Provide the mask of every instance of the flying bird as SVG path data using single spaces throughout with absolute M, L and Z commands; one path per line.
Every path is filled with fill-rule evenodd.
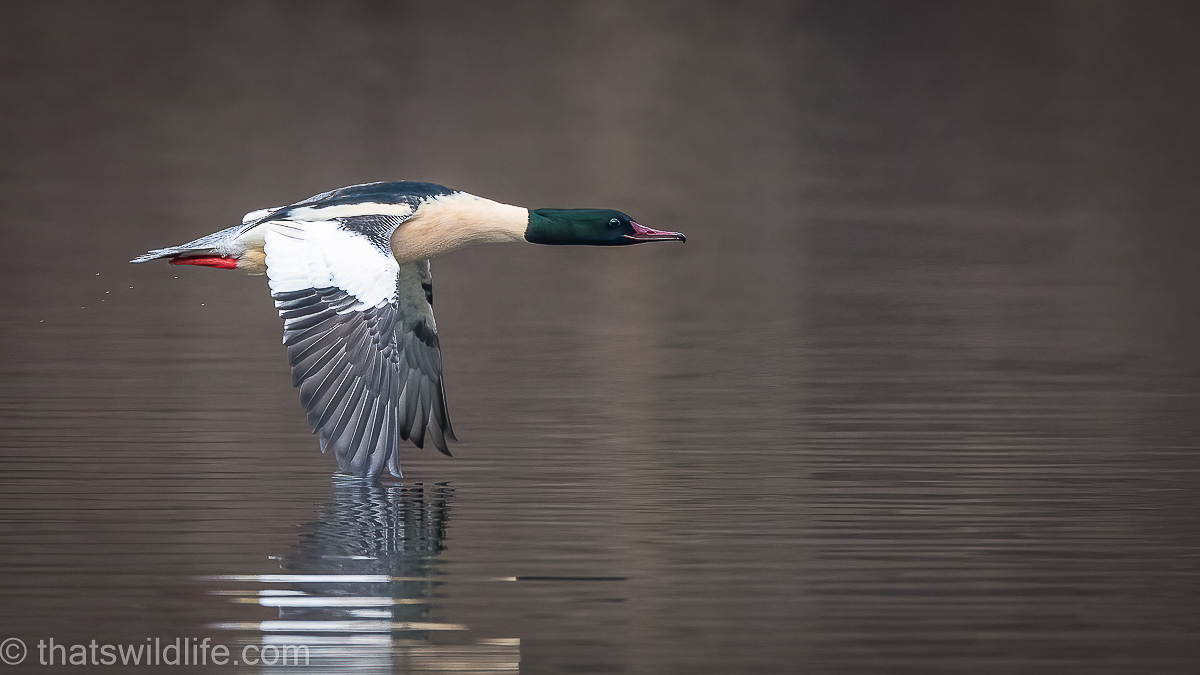
M 240 224 L 178 246 L 152 250 L 132 260 L 133 264 L 163 258 L 176 265 L 197 265 L 267 275 L 270 290 L 284 325 L 284 338 L 294 381 L 323 453 L 332 447 L 340 471 L 374 479 L 386 468 L 395 476 L 402 475 L 398 442 L 404 438 L 423 448 L 427 437 L 440 452 L 449 455 L 447 441 L 456 440 L 446 407 L 439 339 L 434 318 L 430 258 L 476 243 L 521 241 L 555 245 L 625 245 L 658 241 L 685 241 L 684 234 L 645 228 L 620 211 L 603 209 L 525 209 L 427 182 L 395 181 L 348 186 L 320 194 L 290 205 L 248 212 Z

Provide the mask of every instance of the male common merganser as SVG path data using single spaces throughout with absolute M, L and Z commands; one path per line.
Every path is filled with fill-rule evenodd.
M 440 349 L 434 318 L 429 258 L 475 243 L 524 241 L 541 244 L 619 245 L 686 239 L 683 234 L 645 228 L 620 211 L 597 209 L 529 209 L 504 204 L 431 183 L 400 181 L 354 185 L 319 194 L 291 205 L 249 212 L 240 224 L 176 247 L 152 250 L 130 261 L 136 263 L 164 257 L 175 265 L 198 265 L 267 275 L 271 292 L 284 325 L 284 338 L 295 385 L 323 452 L 332 446 L 341 471 L 374 479 L 387 467 L 394 476 L 401 476 L 398 439 L 408 439 L 423 448 L 427 432 L 436 448 L 449 456 L 446 441 L 455 439 L 446 408 Z

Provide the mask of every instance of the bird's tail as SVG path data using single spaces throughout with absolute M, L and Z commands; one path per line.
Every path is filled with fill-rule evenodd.
M 162 258 L 174 258 L 185 255 L 204 254 L 225 254 L 225 246 L 245 230 L 247 226 L 243 224 L 217 232 L 181 245 L 177 246 L 151 250 L 130 260 L 131 263 L 139 263 Z

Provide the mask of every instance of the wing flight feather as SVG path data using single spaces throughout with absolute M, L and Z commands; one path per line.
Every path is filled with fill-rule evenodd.
M 319 436 L 322 452 L 332 448 L 342 471 L 361 476 L 377 476 L 385 467 L 400 476 L 399 439 L 408 439 L 421 448 L 427 437 L 437 449 L 448 455 L 447 441 L 455 439 L 446 408 L 440 349 L 431 304 L 429 260 L 400 264 L 380 246 L 380 221 L 373 216 L 359 234 L 351 217 L 324 221 L 264 223 L 267 272 L 273 297 L 284 324 L 284 340 L 294 380 L 313 431 Z

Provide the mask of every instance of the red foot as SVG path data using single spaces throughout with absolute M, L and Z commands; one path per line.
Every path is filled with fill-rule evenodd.
M 193 256 L 181 256 L 173 258 L 168 262 L 174 265 L 195 265 L 206 266 L 223 269 L 236 269 L 238 260 L 236 257 L 204 255 L 197 255 Z

